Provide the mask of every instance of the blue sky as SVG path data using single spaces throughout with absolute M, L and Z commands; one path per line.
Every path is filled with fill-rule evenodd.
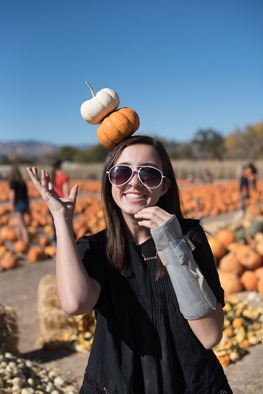
M 263 0 L 164 0 L 102 1 L 66 0 L 0 0 L 0 33 L 1 51 L 0 74 L 0 142 L 31 139 L 61 145 L 93 144 L 98 142 L 96 135 L 97 126 L 86 123 L 80 115 L 80 104 L 91 97 L 85 81 L 89 81 L 95 91 L 107 87 L 116 91 L 120 98 L 120 107 L 130 107 L 136 110 L 141 118 L 140 132 L 178 141 L 189 141 L 200 128 L 205 129 L 212 128 L 224 135 L 263 120 Z

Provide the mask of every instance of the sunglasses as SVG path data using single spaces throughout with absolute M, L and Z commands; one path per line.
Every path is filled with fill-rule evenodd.
M 112 167 L 109 171 L 105 172 L 108 174 L 108 178 L 112 185 L 118 186 L 122 186 L 129 182 L 132 178 L 135 173 L 136 173 L 140 182 L 145 186 L 151 189 L 155 189 L 159 187 L 165 177 L 160 170 L 154 167 L 148 166 L 141 166 L 138 170 L 134 170 L 130 167 L 125 165 L 117 165 Z

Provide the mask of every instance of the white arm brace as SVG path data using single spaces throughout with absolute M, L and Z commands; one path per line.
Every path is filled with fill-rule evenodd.
M 177 218 L 174 214 L 171 219 L 162 226 L 158 228 L 151 229 L 151 234 L 155 243 L 158 254 L 162 262 L 166 267 L 176 294 L 180 310 L 184 317 L 188 320 L 194 320 L 202 317 L 211 311 L 216 309 L 217 300 L 203 275 L 193 257 L 192 252 L 195 247 L 191 241 L 187 237 L 183 236 L 182 230 Z

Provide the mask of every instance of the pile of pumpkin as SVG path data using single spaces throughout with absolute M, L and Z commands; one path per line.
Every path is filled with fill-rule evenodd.
M 248 353 L 248 348 L 258 344 L 263 343 L 263 309 L 259 307 L 252 307 L 249 303 L 247 299 L 241 300 L 234 296 L 230 296 L 226 301 L 224 309 L 225 317 L 223 335 L 222 339 L 218 345 L 213 349 L 222 366 L 225 367 L 231 363 L 235 363 Z M 262 304 L 262 298 L 253 294 L 254 298 L 259 297 L 259 303 Z M 251 297 L 248 297 L 252 302 Z
M 30 190 L 30 195 L 35 197 L 31 199 L 30 210 L 30 214 L 25 217 L 26 222 L 30 237 L 30 243 L 26 244 L 21 240 L 17 239 L 14 220 L 7 205 L 0 205 L 0 268 L 7 270 L 16 268 L 21 262 L 25 260 L 29 263 L 35 263 L 55 256 L 56 248 L 52 245 L 53 233 L 52 218 L 45 203 L 41 200 L 34 198 L 39 196 L 34 193 L 34 189 Z M 74 235 L 78 238 L 85 234 L 90 234 L 100 230 L 105 227 L 101 203 L 97 193 L 100 189 L 100 182 L 91 180 L 89 181 L 74 181 L 80 185 L 80 193 L 76 204 L 75 215 L 73 226 Z
M 196 183 L 188 185 L 179 181 L 179 186 L 180 186 L 184 212 L 189 217 L 195 217 L 198 206 L 200 216 L 204 218 L 209 217 L 213 217 L 230 212 L 241 209 L 239 185 L 237 181 L 230 181 L 219 183 L 206 184 Z M 252 189 L 250 192 L 250 197 L 246 201 L 246 205 L 249 207 L 254 207 L 263 202 L 263 180 L 258 180 L 257 185 L 257 190 Z
M 243 218 L 220 229 L 216 232 L 214 236 L 208 234 L 208 240 L 214 256 L 218 271 L 221 283 L 226 295 L 237 293 L 244 291 L 256 291 L 263 295 L 263 211 L 261 205 L 251 205 L 247 210 L 246 214 Z
M 61 376 L 55 369 L 47 368 L 43 368 L 40 363 L 22 358 L 22 357 L 14 355 L 9 352 L 0 352 L 0 392 L 4 394 L 10 393 L 17 394 L 52 393 L 53 394 L 75 394 L 80 393 L 76 383 L 69 378 Z

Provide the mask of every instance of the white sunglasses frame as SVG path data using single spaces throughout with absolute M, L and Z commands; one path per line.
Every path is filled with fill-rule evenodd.
M 163 175 L 162 171 L 155 167 L 151 166 L 140 166 L 135 170 L 131 167 L 127 165 L 115 165 L 111 167 L 106 173 L 108 176 L 109 182 L 114 186 L 119 187 L 123 186 L 129 182 L 133 177 L 136 172 L 137 175 L 139 180 L 143 185 L 144 186 L 152 190 L 153 189 L 157 189 L 162 183 L 164 179 L 167 179 L 167 177 Z M 159 186 L 151 187 L 147 186 L 142 180 L 140 176 L 140 170 L 144 168 L 148 168 L 153 169 L 159 172 L 161 176 L 161 179 L 159 184 L 157 185 Z M 111 180 L 110 177 L 111 170 L 115 168 L 116 167 L 125 167 L 131 169 L 132 172 L 131 175 L 127 181 L 119 185 L 114 184 Z

